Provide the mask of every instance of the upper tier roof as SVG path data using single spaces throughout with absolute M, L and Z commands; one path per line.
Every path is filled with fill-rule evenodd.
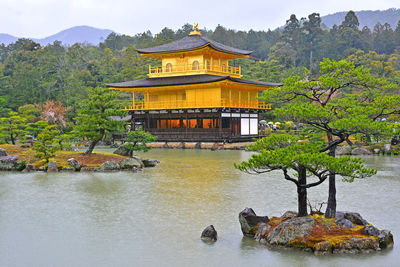
M 169 52 L 177 52 L 191 50 L 199 48 L 206 46 L 209 46 L 218 51 L 235 54 L 244 55 L 248 55 L 252 53 L 252 51 L 243 50 L 231 47 L 208 39 L 200 35 L 189 35 L 179 40 L 175 41 L 162 45 L 149 48 L 137 49 L 138 52 L 144 54 L 162 53 Z
M 196 75 L 178 76 L 158 78 L 149 78 L 132 81 L 117 83 L 106 84 L 106 86 L 114 88 L 132 88 L 155 87 L 167 86 L 182 85 L 195 84 L 206 83 L 217 82 L 225 80 L 229 80 L 235 82 L 262 86 L 263 87 L 270 87 L 281 86 L 284 84 L 278 83 L 272 83 L 268 82 L 256 81 L 234 78 L 227 76 L 206 75 Z

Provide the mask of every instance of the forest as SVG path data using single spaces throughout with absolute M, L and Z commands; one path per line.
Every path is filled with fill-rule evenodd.
M 102 86 L 106 83 L 118 82 L 145 78 L 148 71 L 148 64 L 158 65 L 156 62 L 139 56 L 135 49 L 163 44 L 187 36 L 192 29 L 192 25 L 186 24 L 176 31 L 166 28 L 154 35 L 148 31 L 134 36 L 120 35 L 113 33 L 97 46 L 77 43 L 68 47 L 57 41 L 50 45 L 43 46 L 28 39 L 21 39 L 7 46 L 0 44 L 0 94 L 4 99 L 2 107 L 18 112 L 18 108 L 27 104 L 42 105 L 48 100 L 60 101 L 67 111 L 69 121 L 73 121 L 79 104 L 82 100 L 87 98 L 86 88 Z M 314 13 L 305 18 L 298 18 L 292 14 L 283 28 L 265 31 L 236 31 L 219 25 L 213 30 L 202 30 L 202 34 L 208 38 L 230 46 L 254 51 L 251 58 L 236 60 L 233 64 L 242 66 L 244 79 L 262 80 L 276 82 L 295 74 L 302 75 L 307 67 L 311 76 L 318 76 L 320 62 L 325 58 L 336 60 L 350 60 L 356 65 L 370 69 L 372 76 L 384 77 L 394 84 L 400 84 L 400 20 L 395 30 L 388 24 L 376 24 L 372 30 L 367 27 L 359 29 L 359 22 L 354 12 L 349 11 L 341 25 L 335 25 L 329 29 L 322 25 L 319 14 Z M 121 102 L 130 96 L 120 95 Z

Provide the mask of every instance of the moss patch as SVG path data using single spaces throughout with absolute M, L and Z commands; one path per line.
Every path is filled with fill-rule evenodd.
M 349 240 L 353 238 L 358 238 L 365 239 L 372 238 L 377 240 L 377 237 L 366 235 L 364 231 L 365 225 L 357 225 L 353 228 L 345 228 L 335 223 L 335 218 L 329 219 L 322 215 L 313 215 L 309 217 L 314 219 L 315 223 L 312 228 L 310 235 L 303 238 L 297 238 L 291 241 L 290 245 L 294 247 L 310 248 L 314 248 L 317 243 L 328 241 L 334 247 L 338 247 L 341 242 Z

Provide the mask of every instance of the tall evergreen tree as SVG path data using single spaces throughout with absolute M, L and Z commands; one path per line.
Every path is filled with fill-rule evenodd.
M 112 116 L 121 116 L 125 115 L 121 108 L 121 106 L 117 99 L 118 93 L 107 88 L 101 87 L 97 87 L 95 88 L 87 88 L 88 99 L 82 101 L 80 108 L 77 112 L 76 123 L 76 129 L 75 129 L 80 137 L 85 138 L 90 141 L 89 146 L 85 154 L 90 155 L 99 141 L 103 139 L 106 134 L 118 130 L 125 122 L 113 119 Z

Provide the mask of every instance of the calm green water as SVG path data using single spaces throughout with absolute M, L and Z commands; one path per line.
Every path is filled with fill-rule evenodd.
M 249 158 L 249 153 L 241 151 L 173 150 L 153 150 L 147 153 L 146 157 L 159 159 L 161 163 L 158 167 L 135 173 L 126 172 L 110 173 L 0 173 L 0 266 L 322 266 L 399 266 L 400 258 L 399 245 L 388 251 L 365 255 L 348 256 L 338 255 L 317 257 L 307 253 L 292 251 L 271 251 L 251 239 L 242 237 L 237 215 L 244 207 L 251 207 L 260 215 L 281 215 L 284 210 L 296 210 L 296 187 L 276 173 L 260 176 L 248 175 L 233 169 L 233 163 Z M 380 171 L 375 177 L 356 181 L 351 184 L 338 182 L 338 210 L 358 211 L 368 220 L 380 228 L 392 229 L 396 243 L 400 235 L 400 157 L 369 157 L 366 162 Z M 208 245 L 199 240 L 201 232 L 208 224 L 213 224 L 218 231 L 219 239 L 214 245 Z M 326 201 L 327 183 L 308 191 L 311 201 Z

